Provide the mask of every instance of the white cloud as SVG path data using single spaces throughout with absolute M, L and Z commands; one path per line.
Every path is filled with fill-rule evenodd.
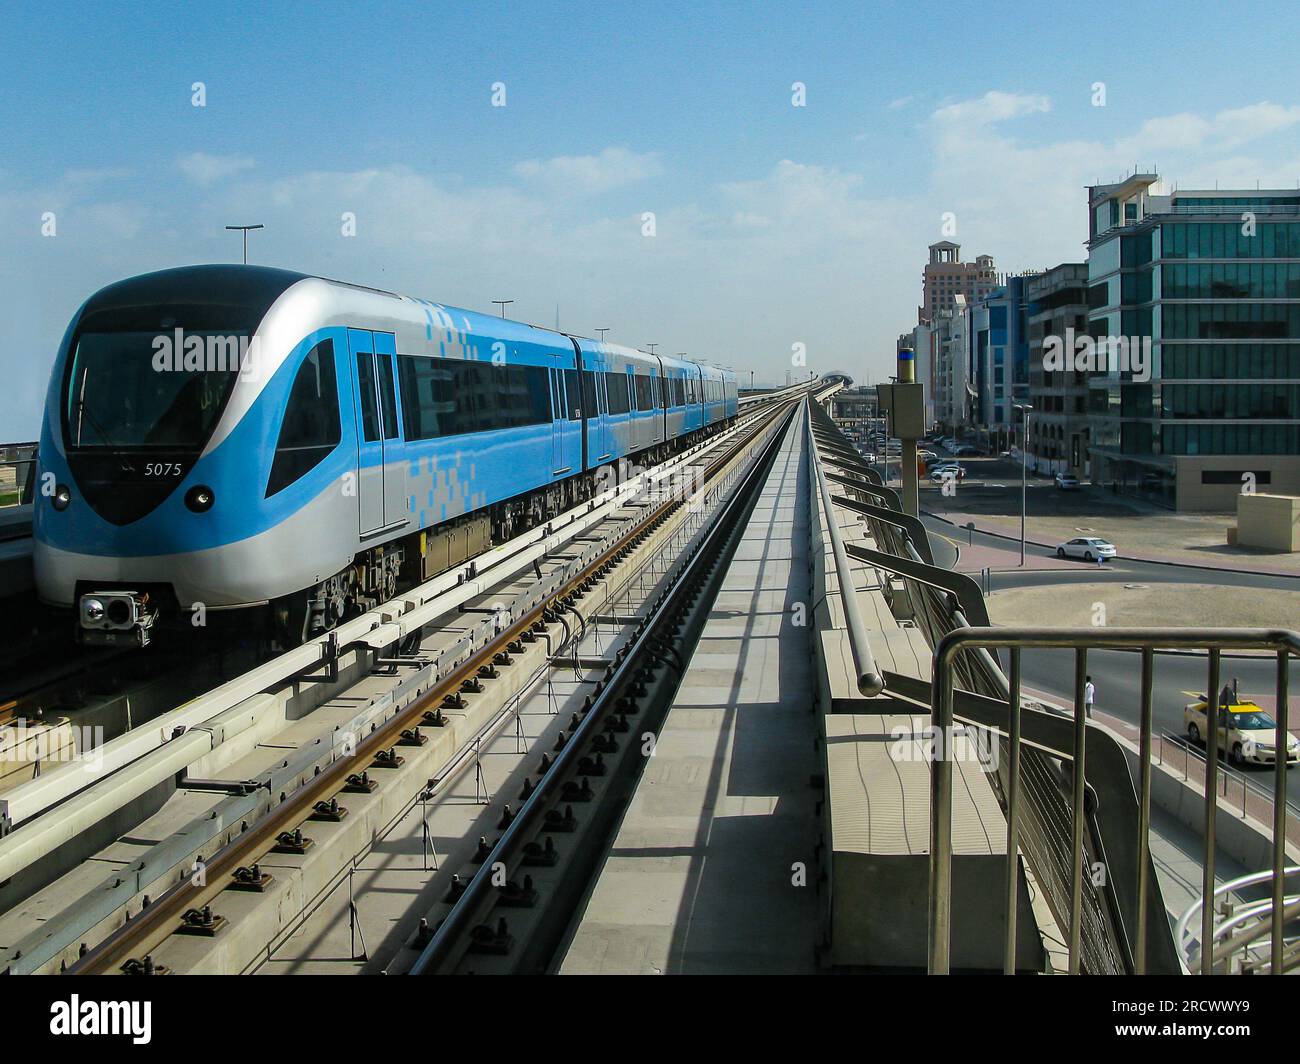
M 655 342 L 780 381 L 789 367 L 792 343 L 806 344 L 810 367 L 882 376 L 899 332 L 913 323 L 926 244 L 940 238 L 941 215 L 954 211 L 965 254 L 993 253 L 1001 269 L 1044 267 L 1085 257 L 1086 184 L 1114 179 L 1141 161 L 1184 187 L 1295 187 L 1300 153 L 1286 133 L 1300 121 L 1300 109 L 1264 102 L 1204 115 L 1161 115 L 1106 140 L 1064 136 L 1034 117 L 1051 111 L 1047 97 L 994 92 L 936 109 L 910 147 L 923 179 L 890 195 L 873 186 L 874 172 L 787 157 L 722 185 L 703 182 L 691 194 L 644 207 L 657 213 L 657 237 L 643 237 L 639 203 L 597 207 L 590 196 L 663 173 L 658 155 L 611 147 L 588 155 L 524 160 L 497 182 L 381 164 L 362 170 L 268 174 L 243 157 L 186 156 L 190 184 L 160 204 L 144 186 L 131 195 L 120 171 L 72 171 L 38 186 L 0 172 L 0 232 L 13 234 L 11 254 L 0 258 L 0 283 L 14 294 L 14 314 L 0 322 L 0 374 L 19 383 L 0 399 L 0 420 L 21 436 L 35 432 L 49 363 L 71 313 L 93 290 L 126 275 L 192 262 L 238 260 L 239 237 L 222 230 L 233 218 L 267 224 L 250 242 L 250 259 L 489 311 L 492 298 L 513 299 L 516 316 L 552 327 L 558 302 L 561 328 L 587 333 L 611 325 L 610 338 L 633 344 Z M 41 212 L 58 212 L 58 238 L 39 236 Z M 344 212 L 356 214 L 356 237 L 341 232 Z
M 1300 122 L 1300 105 L 1286 107 L 1265 101 L 1245 107 L 1221 111 L 1215 116 L 1214 125 L 1215 131 L 1224 146 L 1240 145 L 1290 128 Z
M 1300 121 L 1300 107 L 1284 107 L 1266 102 L 1205 115 L 1182 113 L 1148 118 L 1135 131 L 1107 140 L 1033 138 L 1012 120 L 1051 110 L 1046 97 L 990 93 L 937 110 L 930 123 L 932 176 L 926 209 L 933 222 L 933 239 L 937 239 L 940 214 L 955 212 L 963 254 L 992 253 L 1002 269 L 1042 268 L 1063 261 L 1082 261 L 1086 255 L 1087 220 L 1085 186 L 1117 180 L 1136 166 L 1157 168 L 1162 178 L 1183 187 L 1255 187 L 1257 180 L 1265 186 L 1294 187 L 1298 168 L 1293 147 L 1284 157 L 1258 143 Z M 1247 144 L 1257 145 L 1257 155 L 1240 151 Z
M 1048 112 L 1052 108 L 1047 96 L 1010 93 L 994 90 L 986 93 L 981 97 L 948 105 L 936 110 L 931 117 L 933 122 L 941 126 L 975 127 L 988 125 L 1031 114 Z
M 659 175 L 663 169 L 657 153 L 637 153 L 624 148 L 610 147 L 595 155 L 559 156 L 548 159 L 533 159 L 520 162 L 514 168 L 515 175 L 548 187 L 553 191 L 581 194 L 594 194 Z
M 237 155 L 218 156 L 202 152 L 194 152 L 181 157 L 177 162 L 178 169 L 191 181 L 201 187 L 208 187 L 228 179 L 255 167 L 255 161 L 249 157 Z

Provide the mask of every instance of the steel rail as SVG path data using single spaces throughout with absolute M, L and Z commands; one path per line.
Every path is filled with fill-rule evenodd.
M 680 499 L 670 497 L 597 557 L 554 594 L 517 620 L 421 697 L 358 743 L 351 757 L 340 758 L 214 855 L 205 865 L 205 875 L 198 885 L 191 879 L 182 880 L 136 916 L 118 928 L 66 970 L 68 974 L 112 974 L 128 960 L 148 951 L 173 933 L 187 909 L 200 908 L 224 891 L 233 872 L 270 848 L 280 831 L 307 818 L 316 802 L 334 795 L 345 785 L 348 776 L 373 760 L 376 754 L 394 745 L 404 731 L 420 720 L 425 710 L 441 704 L 443 698 L 459 690 L 462 682 L 476 676 L 479 667 L 492 662 L 495 654 L 525 633 L 562 599 L 683 504 Z M 763 426 L 781 414 L 779 407 L 752 420 L 754 430 L 740 439 L 709 466 L 702 480 L 706 484 L 758 436 Z

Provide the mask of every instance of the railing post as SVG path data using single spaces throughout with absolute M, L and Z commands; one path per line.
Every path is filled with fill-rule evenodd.
M 1271 928 L 1271 974 L 1283 975 L 1284 929 L 1284 872 L 1286 853 L 1287 804 L 1286 777 L 1289 758 L 1289 679 L 1290 659 L 1289 652 L 1283 648 L 1277 656 L 1276 697 L 1275 718 L 1276 722 L 1275 751 L 1273 869 Z
M 944 640 L 936 650 L 932 682 L 935 701 L 931 723 L 942 745 L 939 756 L 933 760 L 931 779 L 930 866 L 929 885 L 928 974 L 948 974 L 951 930 L 951 860 L 952 760 L 948 748 L 953 721 L 952 652 Z
M 1013 646 L 1010 650 L 1009 734 L 1008 739 L 1010 759 L 1008 772 L 1007 813 L 1006 922 L 1004 974 L 1014 974 L 1016 962 L 1018 883 L 1018 809 L 1020 785 L 1021 687 L 1021 649 Z
M 1200 946 L 1202 975 L 1213 974 L 1213 947 L 1215 866 L 1218 756 L 1220 650 L 1212 646 L 1209 650 L 1207 709 L 1204 829 L 1205 851 L 1203 870 L 1203 899 Z
M 1068 943 L 1068 969 L 1070 974 L 1080 974 L 1081 960 L 1080 954 L 1084 837 L 1086 719 L 1084 697 L 1087 651 L 1081 647 L 1075 650 L 1074 723 L 1072 817 L 1072 857 Z
M 1139 833 L 1138 846 L 1136 941 L 1134 955 L 1135 974 L 1146 974 L 1146 948 L 1149 842 L 1151 811 L 1151 773 L 1153 710 L 1154 655 L 1152 647 L 1143 647 L 1141 654 L 1140 760 L 1139 801 Z

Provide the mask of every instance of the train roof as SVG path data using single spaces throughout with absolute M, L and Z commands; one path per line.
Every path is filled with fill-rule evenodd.
M 87 300 L 82 309 L 80 319 L 83 324 L 93 324 L 93 319 L 101 315 L 130 318 L 137 312 L 144 314 L 162 306 L 198 306 L 215 308 L 238 307 L 243 313 L 241 317 L 256 323 L 288 288 L 308 277 L 303 274 L 271 267 L 220 265 L 195 265 L 149 273 L 121 280 L 99 290 Z M 157 327 L 157 323 L 142 323 L 143 328 Z
M 134 307 L 144 312 L 162 305 L 210 307 L 219 314 L 222 308 L 239 307 L 241 319 L 256 324 L 287 291 L 304 280 L 356 291 L 359 296 L 380 297 L 407 305 L 412 319 L 421 322 L 431 316 L 440 328 L 487 335 L 506 340 L 545 342 L 539 334 L 558 344 L 573 338 L 581 348 L 640 362 L 660 360 L 666 365 L 699 367 L 708 377 L 726 377 L 726 372 L 696 360 L 650 353 L 615 343 L 576 336 L 510 319 L 344 281 L 275 267 L 233 264 L 202 264 L 165 269 L 121 280 L 97 291 L 83 306 L 80 321 L 91 325 L 91 317 L 100 313 L 129 314 Z M 141 323 L 141 328 L 158 328 L 156 320 Z

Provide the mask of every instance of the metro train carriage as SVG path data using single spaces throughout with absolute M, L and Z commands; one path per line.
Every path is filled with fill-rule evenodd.
M 263 607 L 276 641 L 290 646 L 594 495 L 609 479 L 600 469 L 623 459 L 655 463 L 734 420 L 738 407 L 735 376 L 727 371 L 351 284 L 260 266 L 192 266 L 127 279 L 99 291 L 77 311 L 61 344 L 48 389 L 39 454 L 43 485 L 34 513 L 34 576 L 42 602 L 76 610 L 78 639 L 90 643 L 144 645 L 158 621 L 183 623 L 195 613 Z

